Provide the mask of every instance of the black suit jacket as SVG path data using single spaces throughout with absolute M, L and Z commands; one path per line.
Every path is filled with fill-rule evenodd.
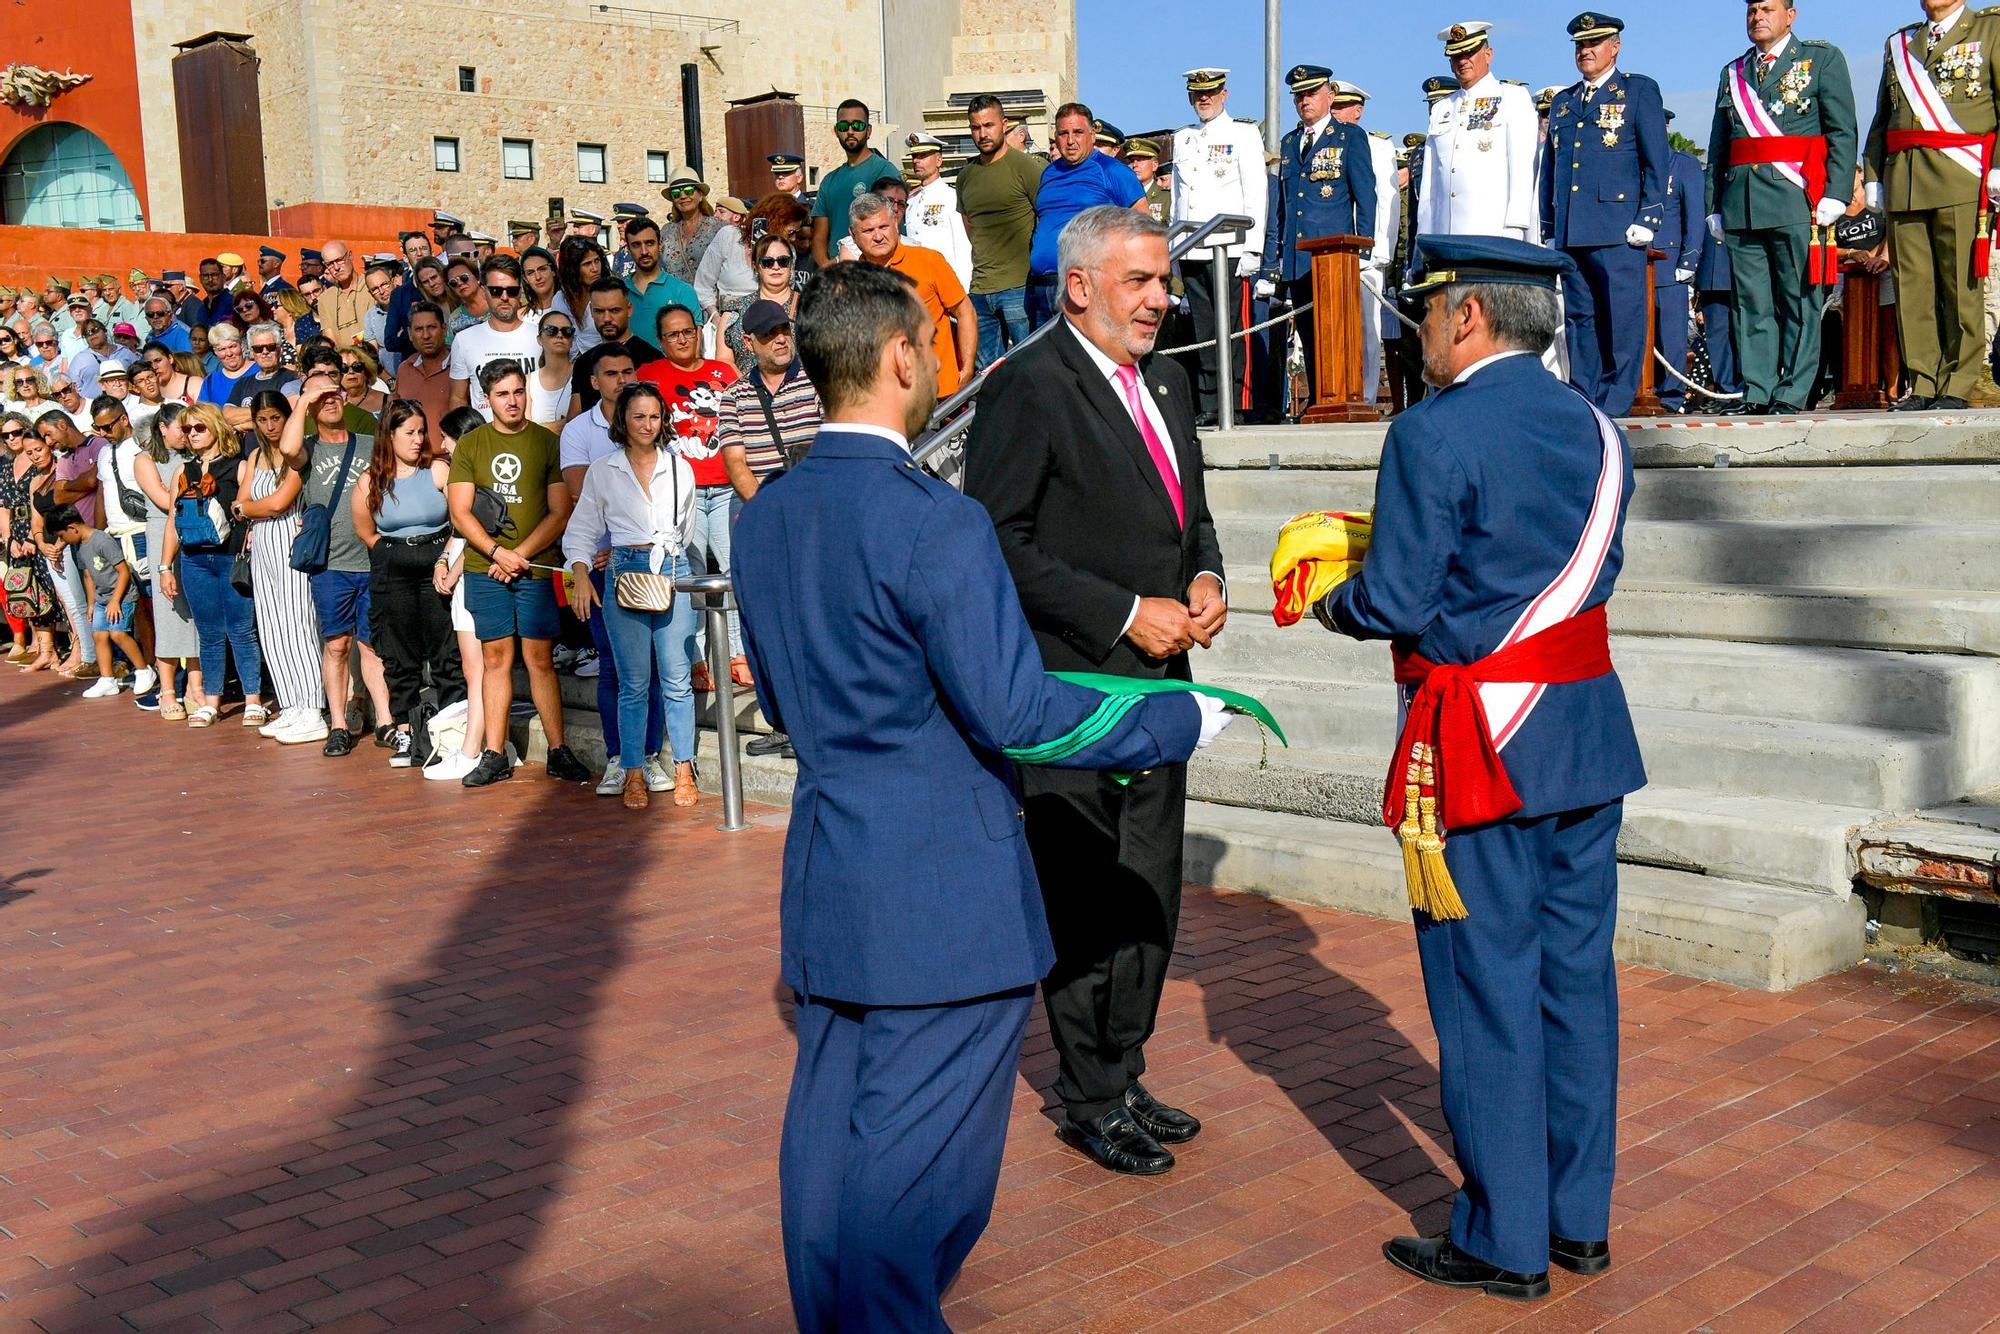
M 1153 355 L 1140 364 L 1145 391 L 1160 408 L 1180 468 L 1186 523 L 1177 523 L 1165 485 L 1117 389 L 1101 374 L 1073 329 L 1060 327 L 1000 365 L 982 390 L 966 445 L 965 492 L 987 508 L 1046 666 L 1052 670 L 1096 671 L 1136 677 L 1191 677 L 1185 653 L 1165 662 L 1145 656 L 1122 637 L 1136 596 L 1184 599 L 1191 581 L 1204 570 L 1222 576 L 1222 559 L 1206 497 L 1191 394 L 1185 372 L 1171 360 Z

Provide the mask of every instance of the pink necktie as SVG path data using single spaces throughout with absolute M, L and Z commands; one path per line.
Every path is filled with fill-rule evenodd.
M 1184 527 L 1185 522 L 1183 494 L 1181 485 L 1165 446 L 1152 426 L 1140 394 L 1140 376 L 1136 365 L 1124 365 L 1117 368 L 1116 377 L 1124 390 L 1128 409 L 1146 445 L 1171 501 L 1178 522 Z

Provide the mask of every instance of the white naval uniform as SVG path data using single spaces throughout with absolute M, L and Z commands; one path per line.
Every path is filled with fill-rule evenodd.
M 1225 247 L 1232 260 L 1247 252 L 1262 258 L 1269 184 L 1262 136 L 1256 124 L 1222 115 L 1175 131 L 1173 142 L 1174 183 L 1170 221 L 1201 223 L 1216 215 L 1242 215 L 1252 219 L 1246 239 Z M 1201 246 L 1187 256 L 1188 264 L 1212 259 L 1212 247 Z
M 1361 269 L 1361 283 L 1380 296 L 1384 291 L 1385 274 L 1395 255 L 1401 217 L 1401 193 L 1396 187 L 1397 170 L 1394 147 L 1386 135 L 1367 131 L 1371 161 L 1377 185 L 1373 252 Z M 1363 401 L 1372 405 L 1377 399 L 1382 360 L 1382 344 L 1386 324 L 1393 323 L 1393 318 L 1373 296 L 1362 296 Z
M 963 286 L 969 288 L 973 268 L 972 249 L 954 185 L 941 175 L 908 196 L 903 237 L 909 243 L 933 250 L 944 256 Z
M 1423 189 L 1419 201 L 1418 234 L 1502 236 L 1540 244 L 1538 181 L 1539 119 L 1530 92 L 1489 75 L 1474 86 L 1447 95 L 1432 108 L 1425 149 Z

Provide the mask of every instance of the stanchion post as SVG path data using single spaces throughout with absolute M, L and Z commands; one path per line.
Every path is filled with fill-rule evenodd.
M 1234 428 L 1237 388 L 1232 370 L 1233 352 L 1230 339 L 1231 281 L 1234 265 L 1222 244 L 1212 246 L 1214 306 L 1214 336 L 1216 340 L 1218 425 L 1220 430 L 1226 432 Z
M 716 731 L 719 757 L 718 779 L 724 806 L 724 820 L 717 828 L 724 832 L 740 832 L 748 827 L 743 811 L 741 760 L 737 747 L 733 691 L 730 686 L 727 614 L 732 593 L 728 575 L 704 574 L 675 580 L 676 591 L 702 599 L 708 640 L 707 663 L 714 690 Z

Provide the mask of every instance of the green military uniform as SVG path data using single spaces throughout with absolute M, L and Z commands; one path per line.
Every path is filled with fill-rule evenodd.
M 1973 268 L 1975 247 L 1991 241 L 1978 235 L 1986 182 L 1941 150 L 1921 147 L 1892 155 L 1886 146 L 1889 131 L 1927 129 L 1913 110 L 1894 69 L 1906 34 L 1911 58 L 1925 68 L 1937 94 L 1962 132 L 1990 137 L 2000 125 L 2000 9 L 1961 10 L 1951 27 L 1934 37 L 1930 22 L 1917 22 L 1889 38 L 1875 116 L 1867 137 L 1865 162 L 1869 180 L 1882 183 L 1882 203 L 1888 215 L 1897 297 L 1896 309 L 1903 361 L 1913 380 L 1909 407 L 1926 406 L 1939 397 L 1965 401 L 1977 381 L 1985 350 L 1982 285 Z
M 1807 254 L 1814 211 L 1817 203 L 1770 164 L 1730 166 L 1730 143 L 1751 134 L 1736 112 L 1731 94 L 1734 60 L 1721 71 L 1709 147 L 1706 178 L 1710 216 L 1720 214 L 1732 271 L 1732 311 L 1746 404 L 1805 408 L 1820 366 L 1821 291 L 1808 286 Z M 1752 46 L 1747 56 L 1750 84 L 1783 136 L 1823 136 L 1827 146 L 1827 199 L 1849 201 L 1859 145 L 1856 107 L 1848 69 L 1841 50 L 1826 42 L 1789 37 L 1770 68 L 1762 69 L 1761 53 Z

